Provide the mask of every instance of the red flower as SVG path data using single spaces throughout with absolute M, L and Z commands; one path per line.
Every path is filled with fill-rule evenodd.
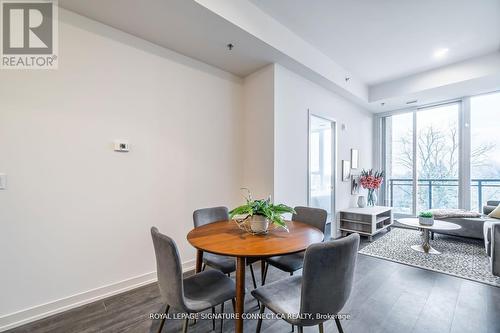
M 360 179 L 361 186 L 366 189 L 379 189 L 383 181 L 383 177 L 377 177 L 370 175 L 366 176 L 361 176 Z

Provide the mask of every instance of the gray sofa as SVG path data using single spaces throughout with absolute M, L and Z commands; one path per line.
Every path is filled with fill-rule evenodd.
M 435 230 L 431 232 L 431 238 L 434 239 L 434 233 L 444 234 L 463 237 L 480 239 L 484 240 L 485 248 L 487 254 L 490 260 L 492 274 L 496 276 L 500 276 L 500 219 L 491 218 L 486 215 L 490 214 L 500 203 L 500 201 L 488 201 L 486 206 L 483 207 L 483 216 L 476 218 L 440 218 L 439 220 L 451 222 L 460 225 L 462 229 L 454 230 Z
M 493 211 L 498 205 L 500 201 L 488 201 L 486 206 L 483 207 L 483 216 L 476 218 L 440 218 L 440 220 L 446 221 L 460 225 L 462 229 L 454 230 L 436 230 L 435 233 L 451 235 L 479 239 L 484 239 L 484 223 L 487 221 L 496 221 L 496 219 L 490 218 L 487 215 Z M 433 236 L 433 232 L 431 235 Z
M 485 249 L 490 261 L 492 274 L 496 276 L 500 276 L 500 219 L 489 218 L 487 215 L 491 213 L 500 203 L 500 201 L 488 201 L 486 206 L 483 207 L 483 216 L 479 218 L 453 218 L 441 219 L 443 220 L 458 224 L 462 227 L 461 229 L 448 231 L 434 231 L 437 233 L 473 238 L 484 239 Z

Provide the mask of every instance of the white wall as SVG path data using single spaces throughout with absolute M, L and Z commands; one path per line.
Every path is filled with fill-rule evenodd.
M 0 331 L 13 323 L 83 301 L 154 279 L 155 262 L 148 228 L 154 225 L 177 240 L 183 262 L 191 266 L 195 250 L 186 242 L 186 234 L 192 227 L 192 210 L 217 204 L 232 206 L 241 201 L 239 189 L 242 185 L 241 122 L 242 90 L 241 80 L 229 74 L 135 38 L 66 11 L 60 10 L 60 39 L 59 70 L 0 71 L 0 173 L 8 173 L 8 189 L 0 193 Z M 129 139 L 131 146 L 131 153 L 114 153 L 110 145 L 114 139 Z
M 308 196 L 307 179 L 308 155 L 308 110 L 315 114 L 327 117 L 337 121 L 338 152 L 337 171 L 338 184 L 336 194 L 336 210 L 349 207 L 351 199 L 350 190 L 350 182 L 344 182 L 340 181 L 341 167 L 341 160 L 350 160 L 350 148 L 359 149 L 360 157 L 360 167 L 357 171 L 372 167 L 373 114 L 365 110 L 345 99 L 305 79 L 281 66 L 275 65 L 275 150 L 274 191 L 276 201 L 285 202 L 290 205 L 306 205 Z M 342 124 L 346 126 L 345 130 L 340 129 Z
M 254 73 L 246 77 L 244 81 L 244 90 L 243 94 L 244 112 L 244 137 L 243 182 L 244 186 L 250 189 L 255 198 L 264 198 L 273 194 L 274 140 L 274 65 L 269 65 Z

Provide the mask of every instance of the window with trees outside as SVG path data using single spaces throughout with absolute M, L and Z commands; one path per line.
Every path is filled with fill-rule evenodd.
M 500 128 L 500 92 L 466 98 L 432 107 L 420 108 L 382 117 L 382 161 L 386 176 L 386 181 L 382 191 L 382 196 L 386 201 L 380 203 L 394 207 L 394 212 L 400 215 L 415 215 L 420 211 L 436 208 L 461 208 L 481 211 L 487 200 L 500 200 L 500 136 L 497 132 Z
M 471 155 L 471 209 L 480 211 L 488 200 L 500 200 L 500 97 L 500 93 L 489 94 L 472 97 L 470 100 L 470 107 Z

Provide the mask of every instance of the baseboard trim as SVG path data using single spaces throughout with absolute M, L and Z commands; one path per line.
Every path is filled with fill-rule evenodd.
M 84 305 L 137 288 L 157 281 L 156 271 L 148 273 L 117 282 L 67 297 L 29 308 L 5 315 L 0 316 L 0 332 L 2 332 L 38 320 Z M 193 270 L 195 265 L 195 259 L 183 262 L 183 271 L 188 272 Z

